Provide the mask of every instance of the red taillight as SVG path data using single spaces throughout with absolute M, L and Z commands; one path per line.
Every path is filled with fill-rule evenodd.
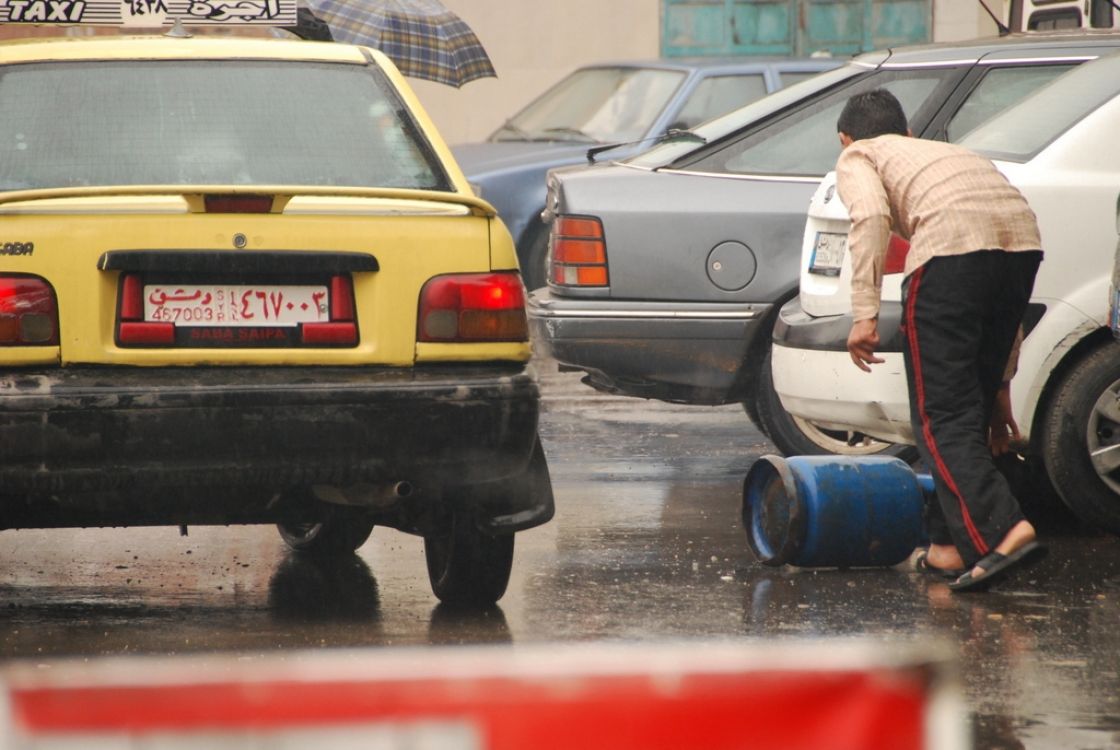
M 886 275 L 904 273 L 906 258 L 910 249 L 910 243 L 895 233 L 891 233 L 888 247 L 884 262 L 883 273 Z
M 582 217 L 560 216 L 552 223 L 550 240 L 551 250 L 551 264 L 550 277 L 553 283 L 561 286 L 600 287 L 607 286 L 609 282 L 604 234 L 601 221 L 594 217 Z
M 57 305 L 53 289 L 43 278 L 30 276 L 0 276 L 0 345 L 17 346 L 58 345 L 58 320 Z
M 520 276 L 515 273 L 491 273 L 440 276 L 429 280 L 421 290 L 418 325 L 418 340 L 428 342 L 527 341 L 528 335 L 524 291 Z
M 252 195 L 231 194 L 227 195 L 206 195 L 204 201 L 206 213 L 271 213 L 273 204 L 273 197 L 269 195 Z

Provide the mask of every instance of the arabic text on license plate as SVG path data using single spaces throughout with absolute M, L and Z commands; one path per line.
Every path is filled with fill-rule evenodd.
M 146 285 L 144 289 L 144 315 L 146 321 L 172 322 L 179 326 L 219 326 L 293 327 L 303 323 L 328 321 L 329 317 L 329 294 L 326 286 L 269 285 Z
M 811 273 L 833 276 L 839 276 L 846 247 L 847 239 L 847 234 L 821 232 L 817 234 L 816 242 L 809 269 Z

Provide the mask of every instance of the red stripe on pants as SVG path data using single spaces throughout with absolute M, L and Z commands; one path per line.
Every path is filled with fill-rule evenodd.
M 945 462 L 934 438 L 930 420 L 925 407 L 925 390 L 915 322 L 915 309 L 923 268 L 919 268 L 914 272 L 909 287 L 905 312 L 907 332 L 915 381 L 915 390 L 918 400 L 917 406 L 922 425 L 922 430 L 927 446 L 946 485 L 957 499 L 965 526 L 970 539 L 981 556 L 987 555 L 990 549 L 976 527 L 961 493 Z

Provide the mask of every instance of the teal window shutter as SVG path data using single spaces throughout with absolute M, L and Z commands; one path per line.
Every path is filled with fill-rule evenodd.
M 879 48 L 929 41 L 932 17 L 931 0 L 662 0 L 662 54 L 667 57 L 734 55 L 807 55 L 815 51 L 828 51 L 835 55 L 848 55 Z

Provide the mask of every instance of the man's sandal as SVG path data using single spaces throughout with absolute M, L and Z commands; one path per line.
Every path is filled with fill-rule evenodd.
M 948 579 L 957 579 L 968 570 L 963 568 L 957 569 L 948 569 L 935 566 L 928 561 L 928 549 L 919 553 L 915 560 L 914 566 L 917 571 L 937 576 Z
M 951 590 L 963 592 L 985 590 L 994 584 L 1004 579 L 1017 568 L 1024 569 L 1046 557 L 1047 548 L 1036 541 L 1031 541 L 1006 556 L 997 552 L 992 552 L 977 562 L 973 568 L 980 568 L 982 572 L 974 576 L 971 569 L 947 585 Z

